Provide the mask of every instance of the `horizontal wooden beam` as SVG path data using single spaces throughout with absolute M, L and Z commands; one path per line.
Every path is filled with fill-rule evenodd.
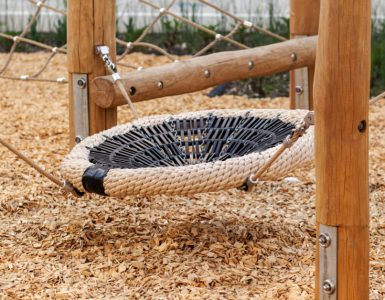
M 122 75 L 122 80 L 126 89 L 131 95 L 132 101 L 136 102 L 173 95 L 177 95 L 202 90 L 223 83 L 254 77 L 266 76 L 308 66 L 313 66 L 315 62 L 317 37 L 308 37 L 310 38 L 297 39 L 251 49 L 218 53 L 163 65 L 129 73 Z M 95 100 L 100 107 L 107 108 L 115 107 L 126 103 L 121 93 L 114 83 L 112 76 L 102 76 L 94 79 L 95 88 L 99 90 L 99 97 Z

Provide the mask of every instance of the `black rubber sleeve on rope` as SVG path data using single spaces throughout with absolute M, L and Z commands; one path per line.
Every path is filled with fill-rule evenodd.
M 107 174 L 110 168 L 98 165 L 93 165 L 89 167 L 88 167 L 83 174 L 82 179 L 82 184 L 85 190 L 90 193 L 95 193 L 97 194 L 106 196 L 105 190 L 103 185 L 104 179 Z

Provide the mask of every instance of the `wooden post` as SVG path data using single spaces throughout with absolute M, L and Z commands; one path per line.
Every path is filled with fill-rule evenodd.
M 371 0 L 322 0 L 321 5 L 320 26 L 317 53 L 315 80 L 315 136 L 317 189 L 316 194 L 316 215 L 318 237 L 322 239 L 322 228 L 327 227 L 337 230 L 337 249 L 336 258 L 337 272 L 336 293 L 338 299 L 363 300 L 369 298 L 369 254 L 368 155 L 368 104 L 370 75 L 371 11 Z M 316 289 L 316 297 L 322 299 L 325 294 L 323 289 L 328 287 L 321 271 L 325 269 L 325 259 L 330 261 L 333 257 L 319 255 L 325 251 L 317 242 Z
M 290 0 L 290 34 L 291 38 L 299 38 L 307 36 L 318 35 L 320 0 Z M 313 93 L 314 71 L 314 66 L 309 66 L 309 67 L 291 71 L 290 74 L 290 106 L 292 109 L 299 108 L 313 110 Z
M 73 147 L 76 135 L 84 135 L 93 134 L 116 125 L 117 119 L 117 112 L 116 108 L 106 109 L 102 109 L 95 104 L 95 100 L 100 92 L 96 90 L 92 80 L 96 77 L 108 74 L 103 63 L 99 57 L 95 54 L 95 45 L 107 45 L 110 49 L 111 57 L 115 60 L 116 50 L 115 38 L 116 34 L 115 5 L 115 0 L 68 0 L 68 7 L 67 24 L 68 56 L 69 88 L 70 102 L 69 106 L 70 112 L 70 145 Z

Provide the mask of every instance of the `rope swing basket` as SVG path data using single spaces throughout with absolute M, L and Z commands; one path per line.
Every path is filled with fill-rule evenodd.
M 61 175 L 81 192 L 87 192 L 118 197 L 129 195 L 189 195 L 206 192 L 212 192 L 241 187 L 265 166 L 266 170 L 254 179 L 273 180 L 278 179 L 294 169 L 309 163 L 313 158 L 313 127 L 300 131 L 308 114 L 306 110 L 218 110 L 193 112 L 176 115 L 167 115 L 146 117 L 124 125 L 118 126 L 87 138 L 78 144 L 74 148 L 61 164 Z M 294 143 L 290 144 L 290 139 L 297 132 Z M 281 148 L 288 148 L 277 156 Z

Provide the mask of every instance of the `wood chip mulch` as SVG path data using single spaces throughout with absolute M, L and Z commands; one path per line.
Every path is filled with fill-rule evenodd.
M 315 178 L 313 165 L 287 175 L 300 179 L 274 182 L 262 182 L 255 193 L 247 194 L 234 190 L 191 197 L 170 197 L 160 196 L 148 198 L 130 197 L 119 199 L 87 195 L 81 199 L 65 196 L 52 184 L 27 166 L 4 148 L 0 148 L 0 298 L 8 299 L 73 299 L 77 298 L 138 299 L 312 299 L 314 286 L 315 234 Z M 68 152 L 68 85 L 0 80 L 0 100 L 1 136 L 50 171 L 56 174 L 60 161 Z M 370 108 L 370 170 L 371 248 L 370 277 L 371 299 L 385 299 L 385 101 L 381 101 Z M 288 98 L 252 100 L 239 96 L 223 96 L 219 98 L 207 98 L 207 91 L 136 104 L 141 115 L 172 113 L 214 108 L 245 108 L 288 107 Z M 46 53 L 16 54 L 9 74 L 32 73 Z M 44 75 L 56 78 L 66 73 L 64 56 L 58 56 Z M 164 58 L 134 54 L 130 60 L 142 65 L 150 65 Z M 129 121 L 131 117 L 129 109 L 119 107 L 119 123 Z M 6 55 L 0 54 L 0 66 Z

